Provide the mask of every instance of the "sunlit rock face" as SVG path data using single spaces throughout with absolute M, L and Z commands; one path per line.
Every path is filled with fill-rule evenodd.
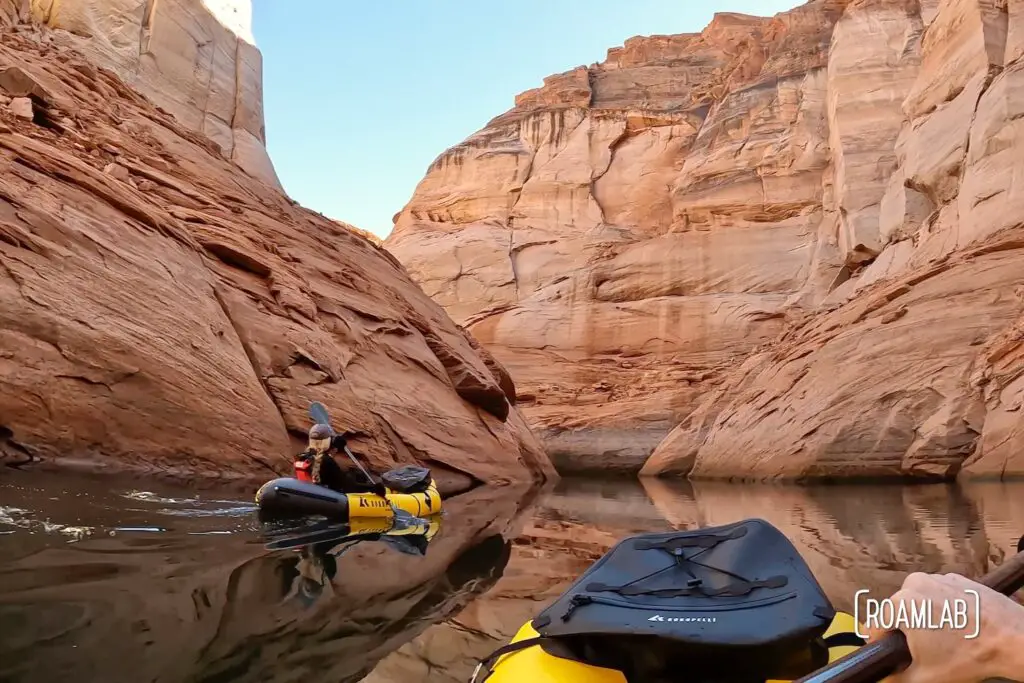
M 437 159 L 400 215 L 386 244 L 419 283 L 504 364 L 518 384 L 525 410 L 561 469 L 637 470 L 657 443 L 689 411 L 717 370 L 782 331 L 786 318 L 785 303 L 805 290 L 816 291 L 828 283 L 817 262 L 828 167 L 828 43 L 845 2 L 813 3 L 770 19 L 722 13 L 700 34 L 632 38 L 603 62 L 547 78 L 542 88 L 518 95 L 515 107 Z
M 893 41 L 886 43 L 906 60 L 907 68 L 884 75 L 898 86 L 898 113 L 877 119 L 876 132 L 888 123 L 900 123 L 894 144 L 873 143 L 890 170 L 872 222 L 870 256 L 805 321 L 731 375 L 655 452 L 644 469 L 650 473 L 688 473 L 692 477 L 754 476 L 759 478 L 835 476 L 1004 477 L 1024 474 L 1020 445 L 1024 435 L 1017 413 L 1024 395 L 1021 382 L 1022 276 L 1024 205 L 1021 195 L 1020 115 L 1024 110 L 1024 66 L 1018 45 L 1024 18 L 1015 4 L 945 0 L 921 4 L 920 15 L 907 15 L 910 40 L 901 51 Z M 874 22 L 880 3 L 852 3 L 837 27 L 832 44 L 832 65 L 861 50 L 889 24 Z
M 1024 435 L 1013 415 L 1022 399 L 1015 337 L 1023 304 L 1015 293 L 1023 218 L 1017 136 L 1024 12 L 1016 3 L 981 0 L 815 0 L 769 19 L 721 13 L 702 33 L 632 38 L 601 62 L 550 77 L 477 133 L 439 156 L 401 213 L 386 244 L 427 292 L 491 351 L 516 380 L 523 409 L 558 467 L 567 470 L 639 470 L 652 474 L 769 478 L 860 475 L 938 477 L 1024 473 L 1018 442 Z
M 266 141 L 263 108 L 262 57 L 252 34 L 252 4 L 250 0 L 30 0 L 32 18 L 56 30 L 48 36 L 52 43 L 71 46 L 85 55 L 93 64 L 114 70 L 126 83 L 172 115 L 190 130 L 201 132 L 217 143 L 222 154 L 254 176 L 281 190 L 280 183 L 265 147 Z

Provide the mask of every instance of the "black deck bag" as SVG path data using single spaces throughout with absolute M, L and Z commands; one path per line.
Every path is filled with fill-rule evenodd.
M 729 681 L 733 683 L 771 679 L 794 680 L 827 664 L 829 644 L 822 639 L 836 612 L 794 545 L 779 531 L 764 520 L 751 519 L 724 526 L 685 531 L 636 535 L 622 540 L 585 572 L 559 598 L 532 621 L 541 638 L 508 645 L 498 651 L 514 651 L 530 644 L 540 645 L 550 654 L 624 672 L 629 681 Z M 483 666 L 490 667 L 494 654 Z
M 432 481 L 429 469 L 414 465 L 408 465 L 390 470 L 381 476 L 383 483 L 390 489 L 403 493 L 413 493 L 426 491 Z

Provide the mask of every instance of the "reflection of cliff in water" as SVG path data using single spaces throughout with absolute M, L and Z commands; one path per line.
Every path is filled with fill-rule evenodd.
M 1024 527 L 1024 483 L 901 486 L 849 486 L 815 487 L 739 485 L 643 480 L 643 487 L 635 482 L 589 483 L 564 480 L 565 485 L 543 501 L 513 547 L 510 563 L 495 587 L 455 617 L 433 627 L 383 660 L 363 683 L 456 683 L 467 680 L 477 661 L 507 642 L 521 625 L 553 601 L 577 576 L 621 538 L 636 533 L 721 524 L 755 516 L 768 520 L 789 537 L 811 567 L 838 608 L 850 609 L 854 590 L 868 588 L 876 595 L 895 590 L 909 571 L 957 571 L 976 576 L 1011 551 Z
M 806 487 L 774 485 L 738 485 L 714 482 L 679 482 L 644 478 L 643 484 L 659 512 L 678 529 L 718 525 L 757 516 L 775 525 L 792 540 L 838 608 L 851 609 L 855 591 L 866 588 L 879 595 L 896 591 L 909 571 L 954 572 L 977 578 L 1014 549 L 1024 517 L 1022 486 L 998 482 L 961 485 L 873 486 L 844 485 Z
M 96 538 L 28 553 L 0 569 L 0 679 L 14 683 L 26 681 L 102 680 L 106 683 L 149 681 L 156 683 L 321 680 L 358 681 L 381 659 L 434 623 L 453 616 L 475 596 L 488 589 L 503 573 L 523 512 L 524 491 L 478 489 L 447 502 L 444 524 L 423 557 L 404 555 L 379 542 L 361 543 L 338 556 L 336 575 L 313 600 L 297 600 L 294 589 L 301 576 L 310 576 L 309 567 L 300 566 L 301 552 L 266 552 L 260 538 L 205 535 Z
M 436 625 L 383 660 L 362 683 L 460 683 L 468 680 L 474 667 L 479 660 L 508 641 L 522 625 L 556 598 L 568 584 L 624 536 L 651 531 L 664 531 L 672 528 L 652 505 L 643 488 L 635 481 L 593 481 L 565 478 L 535 507 L 533 514 L 514 543 L 508 567 L 493 589 L 474 601 L 455 617 Z

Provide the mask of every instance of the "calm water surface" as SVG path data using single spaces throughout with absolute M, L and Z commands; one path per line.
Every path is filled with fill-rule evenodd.
M 187 492 L 130 480 L 72 478 L 8 472 L 0 475 L 0 682 L 194 683 L 316 680 L 391 683 L 467 680 L 476 660 L 508 640 L 520 626 L 625 534 L 722 524 L 750 517 L 766 518 L 792 539 L 838 608 L 849 609 L 856 590 L 895 591 L 907 570 L 956 571 L 975 577 L 1006 556 L 1024 530 L 1024 484 L 998 484 L 805 488 L 703 484 L 565 481 L 550 491 L 477 490 L 447 502 L 444 516 L 427 527 L 400 528 L 360 542 L 349 535 L 361 531 L 322 525 L 303 528 L 260 525 L 246 496 Z

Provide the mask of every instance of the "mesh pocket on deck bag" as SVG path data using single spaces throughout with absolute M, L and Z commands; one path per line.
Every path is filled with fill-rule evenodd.
M 563 594 L 532 621 L 540 637 L 534 641 L 550 654 L 624 672 L 632 680 L 653 680 L 668 676 L 671 681 L 685 671 L 687 680 L 699 680 L 700 675 L 741 680 L 792 679 L 807 674 L 827 662 L 827 648 L 821 641 L 836 612 L 794 545 L 779 531 L 762 519 L 749 519 L 728 525 L 684 531 L 635 535 L 622 540 L 578 578 Z

